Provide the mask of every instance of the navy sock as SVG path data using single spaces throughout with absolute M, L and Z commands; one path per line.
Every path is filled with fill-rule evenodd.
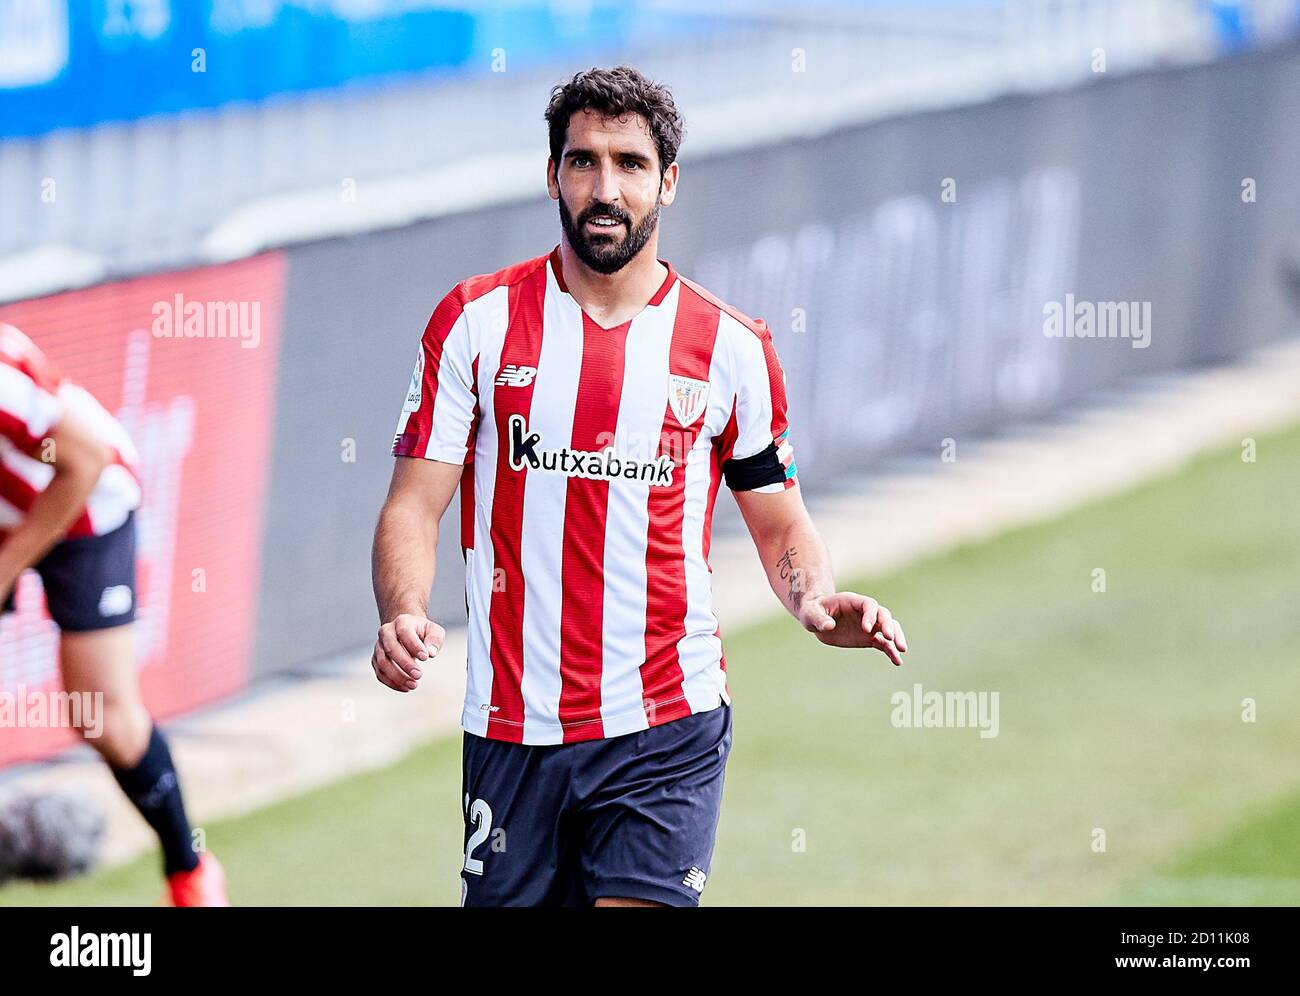
M 198 865 L 198 856 L 192 847 L 190 826 L 185 813 L 181 791 L 167 742 L 155 725 L 147 749 L 138 764 L 130 769 L 110 768 L 120 787 L 157 835 L 162 845 L 165 874 L 191 870 Z

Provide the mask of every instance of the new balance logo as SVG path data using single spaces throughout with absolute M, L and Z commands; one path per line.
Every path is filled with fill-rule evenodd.
M 494 382 L 498 386 L 522 387 L 531 383 L 538 372 L 536 367 L 518 365 L 514 364 L 506 364 Z
M 586 451 L 562 447 L 557 450 L 541 449 L 542 436 L 535 431 L 529 431 L 522 415 L 514 414 L 509 417 L 509 465 L 514 471 L 528 469 L 604 481 L 621 479 L 646 483 L 655 486 L 672 486 L 675 464 L 671 455 L 663 454 L 653 461 L 640 461 L 617 456 L 612 445 L 600 451 Z
M 707 876 L 697 867 L 692 867 L 683 880 L 683 885 L 692 889 L 698 893 L 702 892 L 705 885 Z

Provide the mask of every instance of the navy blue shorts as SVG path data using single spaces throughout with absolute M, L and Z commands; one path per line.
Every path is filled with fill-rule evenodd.
M 51 548 L 42 559 L 33 566 L 42 579 L 49 615 L 63 632 L 80 632 L 110 628 L 132 622 L 135 618 L 136 586 L 134 513 L 129 513 L 125 522 L 118 528 L 102 535 L 64 539 Z M 15 611 L 13 591 L 5 597 L 0 613 Z
M 523 745 L 463 734 L 463 783 L 465 818 L 465 860 L 462 875 L 463 906 L 590 906 L 600 897 L 640 898 L 676 906 L 697 906 L 709 872 L 723 791 L 724 771 L 732 740 L 731 706 L 725 705 L 632 734 L 564 745 Z

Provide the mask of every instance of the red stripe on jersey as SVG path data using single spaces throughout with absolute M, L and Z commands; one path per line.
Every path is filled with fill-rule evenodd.
M 463 552 L 474 547 L 474 529 L 475 519 L 474 496 L 474 462 L 470 461 L 465 464 L 460 483 L 461 503 L 461 544 Z
M 478 428 L 481 418 L 481 409 L 478 386 L 479 356 L 476 352 L 471 365 L 471 388 L 475 400 L 466 440 L 466 453 L 465 462 L 469 464 L 473 459 Z
M 666 402 L 657 455 L 670 454 L 676 463 L 671 487 L 652 487 L 649 494 L 646 563 L 647 589 L 646 651 L 641 670 L 644 706 L 650 727 L 692 714 L 684 693 L 678 643 L 684 637 L 687 602 L 683 532 L 685 497 L 685 461 L 704 421 L 702 417 L 684 429 Z M 720 321 L 720 310 L 707 301 L 688 293 L 679 294 L 669 354 L 669 373 L 707 382 Z
M 768 376 L 772 409 L 771 432 L 774 441 L 788 430 L 788 403 L 786 392 L 784 373 L 776 353 L 770 330 L 763 324 L 760 337 L 763 347 Z M 792 486 L 791 482 L 787 479 L 787 487 Z M 789 459 L 782 461 L 788 465 Z
M 29 455 L 33 454 L 40 446 L 42 440 L 31 435 L 27 424 L 24 420 L 0 408 L 0 434 L 8 439 L 22 452 Z
M 487 737 L 521 743 L 524 731 L 524 708 L 522 695 L 524 594 L 525 586 L 522 568 L 522 529 L 527 467 L 514 471 L 510 466 L 510 415 L 521 415 L 528 424 L 534 390 L 533 379 L 526 384 L 494 389 L 492 406 L 498 442 L 490 529 L 495 571 L 501 573 L 492 579 L 489 613 L 490 655 L 493 672 L 492 694 Z M 508 287 L 508 325 L 494 382 L 509 364 L 537 368 L 543 335 L 543 310 L 547 277 L 546 267 L 540 265 L 524 279 Z
M 460 490 L 461 500 L 461 541 L 462 551 L 474 548 L 474 450 L 478 428 L 481 418 L 481 407 L 478 392 L 478 378 L 479 356 L 475 355 L 472 364 L 472 379 L 475 402 L 466 443 L 467 448 L 464 469 L 462 473 Z
M 610 481 L 571 476 L 567 480 L 563 545 L 560 662 L 561 691 L 558 711 L 566 742 L 604 738 L 604 730 L 600 717 L 603 662 L 605 538 Z M 583 345 L 571 442 L 574 450 L 599 451 L 608 447 L 616 432 L 625 371 L 625 346 L 631 320 L 607 331 L 582 313 Z
M 0 472 L 0 498 L 25 513 L 39 492 L 17 475 L 7 472 Z
M 395 455 L 424 457 L 432 432 L 433 410 L 439 383 L 438 376 L 445 342 L 462 313 L 467 299 L 463 281 L 436 306 L 427 324 L 422 339 L 424 354 L 423 374 L 421 380 L 421 404 L 417 411 L 412 412 L 405 429 L 394 445 Z

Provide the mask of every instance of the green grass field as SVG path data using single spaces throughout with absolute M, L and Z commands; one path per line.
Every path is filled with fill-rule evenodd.
M 881 579 L 838 579 L 840 586 L 877 595 L 906 623 L 911 648 L 905 668 L 893 669 L 882 656 L 824 648 L 787 617 L 725 636 L 737 724 L 718 843 L 706 904 L 1300 904 L 1300 512 L 1300 428 L 1258 439 L 1258 462 L 1243 463 L 1237 446 L 1205 457 L 1174 475 L 1060 518 L 965 547 Z M 230 872 L 232 900 L 240 904 L 453 904 L 457 900 L 461 844 L 458 737 L 426 745 L 389 769 L 361 775 L 250 815 L 207 825 L 208 841 Z M 919 682 L 926 690 L 999 692 L 1000 735 L 982 740 L 975 729 L 906 729 L 892 726 L 890 694 Z M 3 904 L 151 904 L 160 897 L 156 857 L 49 889 L 23 886 L 0 890 Z M 1092 591 L 1094 568 L 1106 570 L 1106 593 Z M 1256 722 L 1242 721 L 1245 699 L 1255 701 Z M 1097 828 L 1105 832 L 1105 852 L 1092 848 Z

